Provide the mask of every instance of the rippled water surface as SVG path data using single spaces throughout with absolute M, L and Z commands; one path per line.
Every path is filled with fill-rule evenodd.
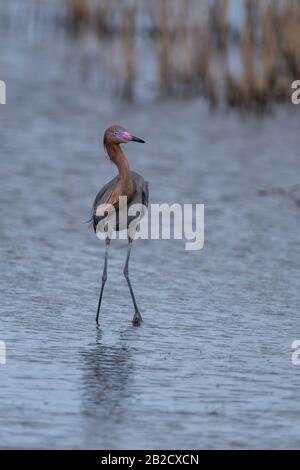
M 0 339 L 7 343 L 7 364 L 0 366 L 0 448 L 193 448 L 300 448 L 299 368 L 291 364 L 291 343 L 300 337 L 299 294 L 300 275 L 299 208 L 291 199 L 280 194 L 263 197 L 259 191 L 274 187 L 289 187 L 299 182 L 300 159 L 299 112 L 291 106 L 264 119 L 210 112 L 200 100 L 128 105 L 101 93 L 93 81 L 80 79 L 72 45 L 60 49 L 60 38 L 36 42 L 15 40 L 10 35 L 0 60 L 1 78 L 7 82 L 7 104 L 0 109 L 1 180 L 0 223 L 1 296 Z M 148 142 L 146 146 L 128 145 L 126 150 L 131 166 L 149 181 L 152 202 L 200 202 L 205 204 L 205 248 L 199 252 L 186 252 L 182 241 L 138 241 L 132 249 L 131 277 L 144 320 L 140 329 L 131 326 L 133 311 L 122 269 L 126 254 L 126 242 L 114 242 L 111 247 L 100 331 L 96 329 L 94 320 L 105 248 L 86 225 L 95 192 L 116 173 L 105 157 L 100 144 L 104 128 L 117 121 Z

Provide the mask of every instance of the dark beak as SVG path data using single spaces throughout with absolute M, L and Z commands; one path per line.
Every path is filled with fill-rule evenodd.
M 134 136 L 133 135 L 131 140 L 135 142 L 141 143 L 145 143 L 145 141 L 137 137 Z

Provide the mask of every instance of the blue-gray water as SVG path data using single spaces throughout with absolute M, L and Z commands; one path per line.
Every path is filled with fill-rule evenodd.
M 299 182 L 299 110 L 291 106 L 263 119 L 209 112 L 201 100 L 128 105 L 103 94 L 92 80 L 79 80 L 73 45 L 59 47 L 60 42 L 16 40 L 10 37 L 0 59 L 0 72 L 7 85 L 7 104 L 0 107 L 1 179 L 0 225 L 1 287 L 0 340 L 7 342 L 7 364 L 0 366 L 0 448 L 193 448 L 300 448 L 300 405 L 298 397 L 300 368 L 291 363 L 291 343 L 300 338 L 299 293 L 300 269 L 299 209 L 290 198 L 280 195 L 260 196 L 260 190 L 275 187 L 287 188 Z M 140 329 L 131 326 L 133 311 L 122 269 L 126 253 L 125 243 L 114 242 L 111 247 L 101 329 L 96 329 L 94 320 L 105 248 L 94 236 L 86 223 L 95 192 L 115 173 L 101 149 L 102 130 L 117 121 L 148 142 L 145 146 L 129 145 L 125 148 L 132 168 L 143 174 L 150 184 L 152 202 L 201 202 L 205 204 L 205 248 L 200 252 L 186 252 L 181 241 L 139 241 L 134 244 L 131 265 L 131 277 L 144 320 Z

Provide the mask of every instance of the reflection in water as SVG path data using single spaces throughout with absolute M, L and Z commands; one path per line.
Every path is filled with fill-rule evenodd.
M 130 397 L 130 392 L 128 387 L 130 378 L 134 368 L 132 358 L 132 350 L 127 346 L 122 344 L 118 345 L 110 345 L 104 344 L 101 331 L 97 329 L 96 341 L 81 352 L 82 359 L 82 403 L 83 413 L 102 419 L 109 417 L 110 421 L 121 422 L 124 409 L 124 404 Z

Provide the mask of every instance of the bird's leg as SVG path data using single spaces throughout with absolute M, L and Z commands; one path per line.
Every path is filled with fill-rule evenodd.
M 106 244 L 105 253 L 104 270 L 103 268 L 102 283 L 101 288 L 98 305 L 96 319 L 96 323 L 99 324 L 99 316 L 101 304 L 103 293 L 104 288 L 107 278 L 107 265 L 108 255 L 108 251 L 110 244 L 110 238 L 106 238 L 105 242 Z
M 141 322 L 142 322 L 142 318 L 138 308 L 137 305 L 129 277 L 129 262 L 132 244 L 132 240 L 130 237 L 128 240 L 128 247 L 126 260 L 123 272 L 125 277 L 128 284 L 135 311 L 135 313 L 132 322 L 134 326 L 140 326 Z

